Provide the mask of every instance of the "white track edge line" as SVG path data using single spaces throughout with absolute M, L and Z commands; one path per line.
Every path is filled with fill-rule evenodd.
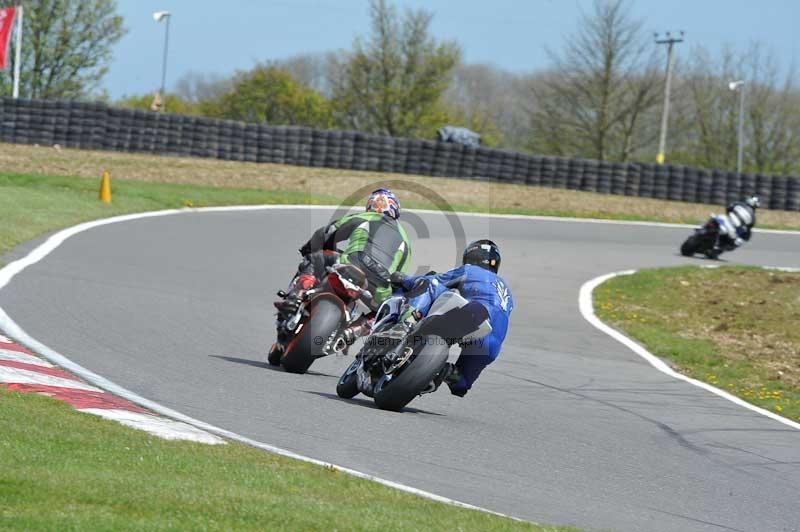
M 151 413 L 136 412 L 123 408 L 103 408 L 89 407 L 87 408 L 76 408 L 77 411 L 87 413 L 108 419 L 130 427 L 150 433 L 164 439 L 176 441 L 190 441 L 212 445 L 227 444 L 227 440 L 200 429 L 192 425 L 163 416 L 159 416 Z
M 598 219 L 594 218 L 564 217 L 539 215 L 507 214 L 495 213 L 497 214 L 474 212 L 464 212 L 454 211 L 451 213 L 458 216 L 471 217 L 479 217 L 521 220 L 550 221 L 573 223 L 580 223 L 636 226 L 690 229 L 696 228 L 698 224 L 685 224 L 661 222 L 630 220 Z M 754 228 L 753 232 L 758 233 L 796 235 L 800 235 L 800 230 L 787 230 Z M 431 214 L 452 214 L 448 211 L 442 211 L 423 209 L 405 209 L 411 212 Z
M 49 361 L 107 391 L 167 417 L 184 422 L 213 434 L 279 455 L 324 467 L 431 500 L 453 506 L 485 513 L 522 522 L 530 521 L 452 499 L 380 477 L 306 456 L 249 438 L 198 420 L 138 395 L 85 368 L 30 336 L 0 306 L 0 327 L 7 335 L 41 355 Z M 92 228 L 113 223 L 194 211 L 229 211 L 310 208 L 329 209 L 333 206 L 300 206 L 268 205 L 258 206 L 215 207 L 196 209 L 177 209 L 131 214 L 87 222 L 65 229 L 54 234 L 24 257 L 0 269 L 0 289 L 7 285 L 16 274 L 47 256 L 69 237 Z
M 754 405 L 721 389 L 704 382 L 692 378 L 675 371 L 662 360 L 651 353 L 637 342 L 601 321 L 594 312 L 592 294 L 594 289 L 601 284 L 615 277 L 634 274 L 638 270 L 624 270 L 603 275 L 588 281 L 581 286 L 579 296 L 579 306 L 582 316 L 593 326 L 623 344 L 644 359 L 656 369 L 669 376 L 686 382 L 703 389 L 745 408 L 796 429 L 800 429 L 800 423 L 796 422 L 765 409 Z M 779 269 L 770 267 L 764 269 Z M 786 268 L 780 270 L 792 270 Z

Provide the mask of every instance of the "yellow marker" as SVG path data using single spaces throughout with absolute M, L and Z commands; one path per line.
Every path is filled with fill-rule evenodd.
M 664 153 L 658 153 L 656 158 L 656 162 L 659 164 L 664 164 L 665 157 Z
M 99 195 L 99 199 L 105 203 L 111 203 L 112 200 L 111 193 L 110 176 L 108 171 L 104 171 L 102 175 Z

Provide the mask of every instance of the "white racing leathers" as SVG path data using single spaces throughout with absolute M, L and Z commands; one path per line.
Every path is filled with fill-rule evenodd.
M 715 216 L 720 228 L 720 244 L 728 244 L 737 247 L 750 239 L 751 234 L 751 230 L 755 223 L 755 210 L 751 206 L 741 202 L 735 202 L 728 206 L 726 213 Z

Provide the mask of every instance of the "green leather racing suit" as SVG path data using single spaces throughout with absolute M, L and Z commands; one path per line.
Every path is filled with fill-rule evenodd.
M 345 216 L 317 230 L 300 250 L 305 258 L 299 269 L 299 274 L 313 274 L 319 279 L 325 270 L 325 266 L 336 261 L 356 265 L 364 271 L 373 297 L 372 303 L 376 307 L 392 294 L 389 276 L 396 271 L 404 272 L 408 265 L 411 255 L 411 248 L 407 234 L 397 220 L 389 216 L 374 212 L 364 212 Z M 330 252 L 337 250 L 337 244 L 347 239 L 347 246 L 338 256 Z

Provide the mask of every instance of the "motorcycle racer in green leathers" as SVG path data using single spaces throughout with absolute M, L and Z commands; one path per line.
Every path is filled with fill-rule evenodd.
M 372 299 L 368 303 L 373 312 L 392 292 L 390 277 L 392 273 L 405 271 L 410 261 L 411 249 L 407 234 L 399 223 L 400 203 L 396 196 L 389 189 L 376 189 L 367 200 L 365 212 L 347 215 L 317 230 L 299 250 L 303 259 L 285 297 L 274 303 L 280 314 L 288 315 L 295 312 L 305 292 L 317 285 L 326 274 L 327 268 L 337 263 L 351 264 L 361 269 L 366 276 Z M 348 344 L 368 332 L 371 313 L 344 332 Z M 281 350 L 285 347 L 284 340 L 279 336 L 278 341 L 273 345 L 272 350 Z M 343 252 L 336 252 L 337 244 L 346 240 L 347 244 Z

